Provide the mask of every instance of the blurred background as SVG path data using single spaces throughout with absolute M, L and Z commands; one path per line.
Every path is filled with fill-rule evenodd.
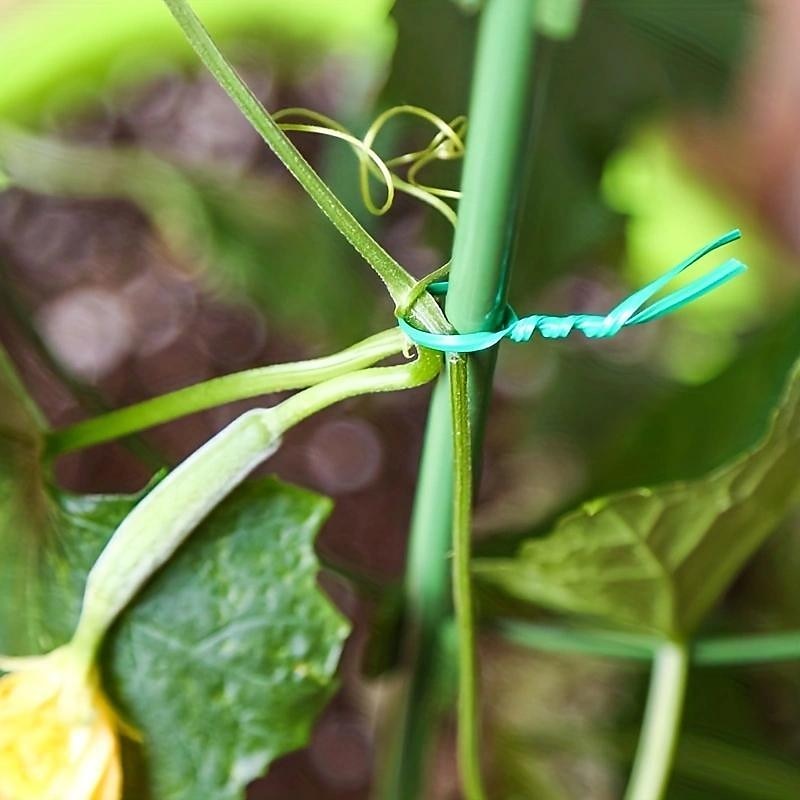
M 556 514 L 599 492 L 702 474 L 757 439 L 800 347 L 800 5 L 794 0 L 588 0 L 578 35 L 565 44 L 542 38 L 537 47 L 535 102 L 512 300 L 522 312 L 601 312 L 711 238 L 738 225 L 745 235 L 732 253 L 750 265 L 747 275 L 669 319 L 598 344 L 579 340 L 501 349 L 477 519 L 480 552 L 511 552 L 520 536 L 546 529 Z M 0 0 L 0 167 L 11 184 L 0 195 L 0 339 L 53 424 L 57 426 L 234 370 L 328 353 L 392 324 L 392 310 L 377 281 L 304 195 L 194 58 L 158 0 Z M 381 720 L 392 695 L 390 620 L 400 578 L 428 389 L 344 403 L 300 426 L 270 463 L 270 472 L 333 497 L 337 507 L 319 542 L 325 588 L 357 625 L 343 662 L 341 690 L 320 721 L 309 748 L 280 760 L 250 792 L 254 800 L 366 799 L 380 769 Z M 476 17 L 449 0 L 197 0 L 195 6 L 267 108 L 309 106 L 361 133 L 383 108 L 407 101 L 448 119 L 466 111 Z M 582 657 L 543 657 L 485 635 L 481 645 L 492 797 L 601 800 L 618 798 L 635 738 L 647 674 L 640 669 Z M 800 680 L 795 666 L 696 670 L 670 800 L 800 797 Z M 159 467 L 176 463 L 254 401 L 195 415 L 125 442 L 64 457 L 56 467 L 62 486 L 80 492 L 137 491 Z M 369 217 L 358 196 L 356 160 L 345 144 L 296 133 L 294 140 L 340 196 L 401 263 L 419 277 L 447 260 L 450 230 L 419 203 L 401 197 L 386 218 Z M 800 520 L 776 534 L 738 582 L 709 626 L 738 631 L 791 627 L 800 610 Z M 377 150 L 390 156 L 428 143 L 431 129 L 402 122 L 382 135 Z M 451 739 L 445 736 L 434 759 L 433 800 L 457 799 Z M 437 183 L 457 187 L 458 166 L 435 167 Z

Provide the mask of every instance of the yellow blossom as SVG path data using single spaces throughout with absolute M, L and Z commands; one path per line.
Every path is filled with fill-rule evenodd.
M 101 690 L 96 668 L 81 658 L 69 645 L 37 658 L 0 660 L 0 668 L 11 672 L 0 679 L 0 800 L 120 800 L 122 781 L 118 733 L 119 722 Z

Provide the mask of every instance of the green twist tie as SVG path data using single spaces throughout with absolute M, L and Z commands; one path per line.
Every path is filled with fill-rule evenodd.
M 398 325 L 410 340 L 423 347 L 444 352 L 466 353 L 489 349 L 505 338 L 518 342 L 529 342 L 536 331 L 546 339 L 564 339 L 575 329 L 588 338 L 609 338 L 617 335 L 623 328 L 656 320 L 678 309 L 720 286 L 748 268 L 736 259 L 730 259 L 703 276 L 646 307 L 641 307 L 678 275 L 711 252 L 741 237 L 740 230 L 734 229 L 711 242 L 649 284 L 634 293 L 605 315 L 574 314 L 565 316 L 535 315 L 520 318 L 508 304 L 505 313 L 505 327 L 495 332 L 477 332 L 461 334 L 440 334 L 419 330 L 400 317 Z M 429 285 L 428 290 L 434 294 L 446 294 L 448 283 L 440 282 Z

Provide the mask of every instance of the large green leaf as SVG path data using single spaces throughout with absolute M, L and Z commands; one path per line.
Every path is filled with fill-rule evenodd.
M 209 797 L 221 800 L 240 798 L 245 784 L 262 774 L 275 758 L 306 743 L 313 721 L 331 693 L 337 662 L 349 626 L 315 585 L 318 564 L 313 551 L 314 539 L 331 506 L 327 499 L 269 478 L 244 484 L 209 516 L 165 570 L 157 575 L 115 627 L 105 649 L 106 680 L 119 709 L 144 735 L 142 748 L 149 777 L 146 789 L 155 800 Z M 115 497 L 61 498 L 65 524 L 60 531 L 61 552 L 49 562 L 51 581 L 66 591 L 48 594 L 46 613 L 53 645 L 70 634 L 75 623 L 82 579 L 108 537 L 127 512 L 126 500 Z M 128 793 L 139 800 L 142 787 Z
M 314 720 L 330 694 L 347 624 L 316 585 L 318 566 L 312 543 L 330 508 L 330 500 L 270 478 L 243 484 L 206 519 L 169 564 L 154 577 L 111 631 L 102 655 L 107 687 L 120 711 L 143 735 L 136 766 L 127 772 L 127 796 L 139 800 L 186 800 L 204 797 L 227 800 L 243 797 L 246 784 L 263 773 L 274 758 L 305 743 Z M 42 426 L 35 411 L 0 350 L 0 653 L 46 652 L 69 639 L 75 627 L 87 573 L 117 526 L 140 498 L 128 496 L 74 496 L 48 490 L 40 464 Z
M 0 651 L 25 651 L 36 646 L 30 637 L 31 630 L 22 611 L 28 604 L 33 587 L 28 579 L 36 570 L 36 552 L 49 545 L 52 505 L 46 493 L 40 463 L 43 423 L 37 410 L 26 394 L 10 362 L 0 348 Z
M 650 630 L 677 637 L 691 633 L 748 559 L 800 499 L 800 364 L 796 364 L 768 432 L 759 444 L 729 464 L 694 481 L 628 491 L 590 502 L 562 518 L 548 537 L 523 543 L 515 558 L 477 560 L 476 575 L 512 597 L 566 612 L 603 618 L 608 623 Z

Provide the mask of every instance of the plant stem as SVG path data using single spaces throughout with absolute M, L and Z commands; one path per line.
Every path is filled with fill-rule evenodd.
M 280 431 L 284 432 L 308 417 L 333 404 L 358 395 L 398 391 L 413 388 L 429 382 L 439 374 L 443 360 L 439 353 L 420 348 L 418 356 L 414 361 L 397 366 L 373 367 L 341 375 L 304 390 L 289 398 L 270 410 Z
M 307 387 L 373 364 L 402 351 L 408 342 L 397 328 L 374 335 L 336 354 L 312 360 L 276 365 L 243 371 L 186 387 L 134 405 L 107 413 L 50 433 L 47 440 L 47 453 L 54 456 L 119 438 L 200 411 L 236 401 L 276 392 Z
M 499 620 L 496 627 L 499 633 L 516 644 L 545 652 L 589 655 L 624 660 L 651 661 L 660 644 L 660 640 L 653 636 L 609 630 L 558 627 L 515 620 Z M 800 631 L 786 631 L 775 633 L 709 637 L 693 640 L 690 646 L 690 659 L 693 666 L 712 667 L 782 662 L 800 660 Z
M 534 42 L 532 28 L 535 0 L 487 0 L 481 19 L 469 113 L 469 134 L 464 166 L 446 311 L 450 322 L 461 332 L 494 329 L 503 315 L 523 153 L 524 134 L 530 106 L 529 90 Z M 416 800 L 424 794 L 421 788 L 430 741 L 437 728 L 435 672 L 435 654 L 442 625 L 450 612 L 448 553 L 450 546 L 452 508 L 444 499 L 451 496 L 453 485 L 449 390 L 444 377 L 437 383 L 431 405 L 411 527 L 406 584 L 409 624 L 407 654 L 414 662 L 394 763 L 390 765 L 387 796 L 393 800 Z M 496 357 L 492 351 L 468 359 L 474 461 L 479 462 L 483 425 Z
M 118 615 L 160 566 L 164 564 L 192 531 L 252 470 L 278 449 L 282 434 L 304 419 L 333 404 L 357 395 L 412 388 L 435 378 L 441 367 L 441 355 L 421 349 L 418 358 L 412 362 L 396 366 L 367 368 L 338 376 L 296 394 L 277 406 L 267 409 L 252 409 L 236 419 L 186 459 L 138 503 L 117 529 L 88 576 L 81 616 L 73 641 L 81 651 L 93 654 Z
M 712 666 L 789 661 L 800 659 L 800 631 L 787 631 L 778 633 L 735 636 L 716 636 L 697 640 L 692 646 L 692 663 L 701 666 Z
M 416 285 L 415 279 L 375 241 L 354 216 L 341 202 L 298 151 L 218 48 L 207 31 L 186 0 L 164 0 L 200 59 L 258 133 L 323 212 L 380 277 L 397 306 L 403 307 L 408 292 Z M 447 327 L 438 305 L 432 297 L 424 295 L 410 312 L 410 317 L 426 328 L 447 331 Z
M 677 745 L 689 664 L 689 649 L 684 643 L 665 641 L 656 653 L 642 728 L 629 784 L 625 794 L 625 800 L 661 800 L 665 794 Z
M 458 708 L 457 713 L 458 765 L 463 791 L 467 800 L 484 800 L 485 794 L 482 781 L 480 763 L 479 721 L 480 715 L 478 696 L 474 617 L 470 568 L 472 507 L 473 497 L 472 447 L 467 378 L 467 363 L 464 356 L 451 356 L 449 360 L 452 413 L 454 464 L 453 542 L 453 591 L 458 638 Z

